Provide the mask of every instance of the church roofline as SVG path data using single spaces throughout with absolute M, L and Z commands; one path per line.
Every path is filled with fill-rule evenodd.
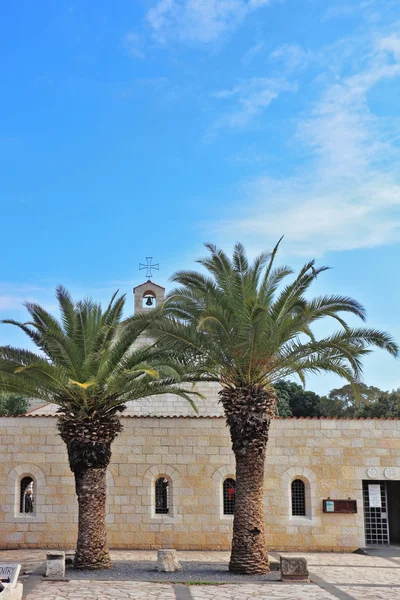
M 145 282 L 134 287 L 133 290 L 134 294 L 137 289 L 147 285 L 150 284 L 162 290 L 165 290 L 165 288 L 155 283 L 149 279 Z
M 355 418 L 351 417 L 285 417 L 275 416 L 274 420 L 289 420 L 300 421 L 304 420 L 323 421 L 400 421 L 400 417 L 369 417 L 359 417 Z M 196 414 L 190 415 L 153 413 L 154 414 L 146 414 L 142 415 L 138 414 L 121 414 L 119 418 L 126 419 L 124 418 L 132 419 L 165 418 L 196 419 L 202 419 L 206 418 L 217 419 L 225 419 L 225 415 L 200 415 Z M 35 411 L 39 411 L 41 409 L 34 409 L 32 412 L 13 416 L 4 416 L 0 418 L 25 418 L 29 417 L 38 418 L 58 418 L 57 413 L 49 414 L 35 414 Z

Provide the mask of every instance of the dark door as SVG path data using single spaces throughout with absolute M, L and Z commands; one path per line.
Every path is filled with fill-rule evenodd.
M 387 487 L 388 514 L 389 518 L 389 522 L 390 544 L 400 544 L 400 481 L 388 481 L 386 485 Z

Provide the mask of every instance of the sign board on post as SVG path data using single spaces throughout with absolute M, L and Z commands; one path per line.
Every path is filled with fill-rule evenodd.
M 381 488 L 380 484 L 368 484 L 368 488 L 369 504 L 370 508 L 380 508 L 382 507 L 381 500 Z
M 21 564 L 0 563 L 0 581 L 7 586 L 13 588 L 17 584 L 19 573 L 21 568 Z

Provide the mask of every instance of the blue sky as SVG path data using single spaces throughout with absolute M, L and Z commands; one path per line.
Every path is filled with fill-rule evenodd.
M 2 244 L 0 279 L 0 317 L 24 318 L 23 300 L 35 300 L 54 310 L 54 286 L 63 282 L 77 297 L 89 295 L 105 301 L 117 287 L 128 294 L 128 308 L 132 286 L 143 282 L 137 263 L 152 255 L 161 268 L 154 280 L 167 286 L 170 274 L 180 268 L 192 268 L 194 259 L 203 254 L 202 243 L 209 240 L 229 250 L 236 240 L 244 242 L 251 255 L 270 247 L 285 233 L 280 260 L 297 267 L 311 256 L 333 268 L 318 280 L 314 292 L 351 294 L 368 308 L 368 325 L 388 330 L 400 341 L 398 272 L 400 229 L 399 115 L 400 77 L 400 12 L 397 0 L 168 0 L 22 1 L 1 3 L 0 188 L 0 228 Z M 365 382 L 387 389 L 400 387 L 399 364 L 378 351 L 365 362 Z M 308 387 L 322 393 L 341 383 L 335 377 L 310 378 Z M 26 341 L 9 326 L 0 326 L 0 344 L 22 344 Z

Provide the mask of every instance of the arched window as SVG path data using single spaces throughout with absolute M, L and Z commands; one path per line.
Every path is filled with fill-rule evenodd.
M 34 506 L 35 499 L 34 498 L 34 482 L 31 476 L 26 476 L 21 479 L 20 486 L 20 513 L 33 513 L 35 509 Z
M 169 481 L 165 477 L 161 477 L 156 480 L 155 485 L 155 514 L 168 514 L 170 507 L 170 496 Z
M 226 478 L 223 483 L 223 511 L 224 515 L 233 515 L 235 507 L 235 487 L 236 483 L 234 479 L 230 478 Z
M 293 516 L 306 516 L 306 499 L 305 486 L 304 482 L 300 479 L 293 479 L 291 486 L 292 515 Z

